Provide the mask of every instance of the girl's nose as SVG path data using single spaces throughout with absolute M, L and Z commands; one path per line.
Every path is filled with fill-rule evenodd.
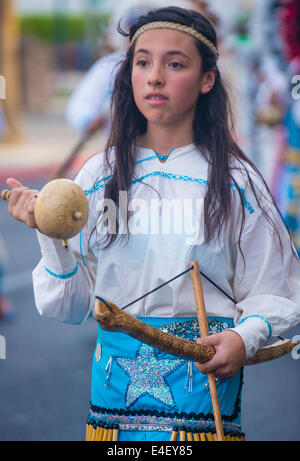
M 148 76 L 148 84 L 152 86 L 162 86 L 164 82 L 164 80 L 161 69 L 157 66 L 153 66 Z

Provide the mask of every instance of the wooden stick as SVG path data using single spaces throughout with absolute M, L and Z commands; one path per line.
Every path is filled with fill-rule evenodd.
M 208 324 L 207 325 L 206 313 L 202 285 L 198 263 L 197 261 L 191 261 L 190 264 L 193 268 L 191 275 L 193 283 L 194 294 L 197 313 L 201 337 L 205 337 L 209 335 Z M 219 404 L 216 385 L 215 377 L 213 373 L 209 373 L 208 376 L 209 387 L 211 396 L 213 410 L 216 430 L 218 438 L 218 441 L 224 441 L 224 436 L 223 427 Z
M 9 200 L 11 194 L 11 190 L 4 189 L 6 190 L 2 190 L 0 194 L 1 199 L 7 201 Z
M 9 190 L 5 189 L 0 192 L 0 198 L 5 201 L 9 201 L 11 194 L 11 190 Z M 75 211 L 73 214 L 74 219 L 77 220 L 81 218 L 82 214 L 81 212 Z M 68 252 L 68 245 L 67 240 L 62 240 L 62 245 L 66 252 Z

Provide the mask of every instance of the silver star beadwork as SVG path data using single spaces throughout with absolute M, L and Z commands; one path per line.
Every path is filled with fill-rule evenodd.
M 133 404 L 137 399 L 146 394 L 147 394 L 166 405 L 173 407 L 174 405 L 174 400 L 169 386 L 164 377 L 185 363 L 185 360 L 179 359 L 157 359 L 153 348 L 143 343 L 139 348 L 135 359 L 121 357 L 117 357 L 116 359 L 121 368 L 129 375 L 130 379 L 126 395 L 126 406 L 127 408 Z

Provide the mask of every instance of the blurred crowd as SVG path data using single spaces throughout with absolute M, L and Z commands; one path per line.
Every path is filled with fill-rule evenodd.
M 221 63 L 228 75 L 228 83 L 232 88 L 233 101 L 236 102 L 237 134 L 238 141 L 252 161 L 262 172 L 289 229 L 296 249 L 300 255 L 300 87 L 300 0 L 263 0 L 256 2 L 254 7 L 245 8 L 240 12 L 236 1 L 225 2 L 186 1 L 170 2 L 203 11 L 214 23 L 218 28 L 221 52 Z M 71 126 L 80 132 L 92 132 L 102 129 L 109 129 L 110 97 L 113 86 L 114 77 L 127 45 L 125 39 L 116 36 L 112 31 L 116 29 L 116 18 L 113 16 L 107 36 L 111 52 L 97 61 L 87 73 L 74 92 L 67 107 L 66 116 Z M 156 7 L 168 2 L 150 0 L 141 6 L 132 7 L 123 13 L 122 27 L 126 29 L 146 9 Z
M 162 6 L 180 6 L 197 9 L 207 15 L 216 26 L 219 34 L 220 64 L 224 69 L 231 92 L 236 113 L 236 135 L 239 143 L 246 153 L 263 174 L 290 231 L 296 250 L 300 256 L 300 0 L 232 0 L 228 2 L 213 0 L 209 2 L 198 0 L 176 0 L 172 1 L 156 0 L 128 0 L 123 2 L 117 2 L 117 6 L 112 9 L 111 18 L 101 44 L 102 50 L 101 57 L 94 62 L 75 89 L 67 104 L 65 113 L 66 119 L 70 126 L 84 137 L 101 131 L 108 132 L 110 120 L 110 99 L 116 72 L 128 45 L 126 39 L 116 32 L 119 19 L 125 30 L 142 14 L 148 10 Z M 1 290 L 2 273 L 5 266 L 0 247 L 0 319 L 4 317 L 8 304 Z M 5 121 L 0 106 L 0 138 L 3 131 Z

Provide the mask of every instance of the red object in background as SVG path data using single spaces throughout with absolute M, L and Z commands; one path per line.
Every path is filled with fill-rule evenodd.
M 289 62 L 294 60 L 296 57 L 300 57 L 300 0 L 283 0 L 280 8 L 278 13 L 279 29 L 280 35 L 283 41 L 283 50 L 285 54 L 285 57 Z

